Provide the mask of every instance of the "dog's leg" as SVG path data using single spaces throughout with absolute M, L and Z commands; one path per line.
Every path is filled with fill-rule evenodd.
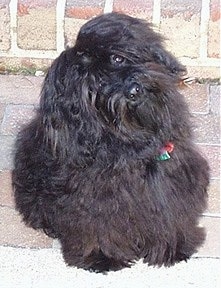
M 119 259 L 115 259 L 110 257 L 108 257 L 100 250 L 96 251 L 93 251 L 84 261 L 84 265 L 88 268 L 85 268 L 91 271 L 98 272 L 99 272 L 116 271 L 126 267 L 130 267 L 131 265 L 124 261 Z
M 130 267 L 131 265 L 125 261 L 119 259 L 115 259 L 107 256 L 103 253 L 101 249 L 93 250 L 88 256 L 84 256 L 80 251 L 83 250 L 79 247 L 76 247 L 76 243 L 73 244 L 75 245 L 70 245 L 70 241 L 68 244 L 63 242 L 62 244 L 63 248 L 63 256 L 65 260 L 66 263 L 70 266 L 74 266 L 98 273 L 104 273 L 110 271 L 116 271 L 126 267 Z
M 171 264 L 185 260 L 185 261 L 189 259 L 192 255 L 193 254 L 197 252 L 198 247 L 200 247 L 203 243 L 205 239 L 205 232 L 203 228 L 201 227 L 193 227 L 189 226 L 187 231 L 185 237 L 181 236 L 177 243 L 176 253 L 174 259 L 173 259 Z
M 37 122 L 34 121 L 25 129 L 20 133 L 16 143 L 17 148 L 15 157 L 14 168 L 12 175 L 12 182 L 14 190 L 16 209 L 20 212 L 23 217 L 23 221 L 29 226 L 35 229 L 42 229 L 48 235 L 53 238 L 57 237 L 57 233 L 55 230 L 55 223 L 54 223 L 56 203 L 59 193 L 59 189 L 62 190 L 62 182 L 61 177 L 57 177 L 58 174 L 55 163 L 52 158 L 47 152 L 42 143 L 40 131 L 37 134 Z
M 188 231 L 185 231 L 185 236 L 182 231 L 177 232 L 178 235 L 173 237 L 169 239 L 162 241 L 159 240 L 155 242 L 155 244 L 146 249 L 148 252 L 144 257 L 144 263 L 148 263 L 148 265 L 153 266 L 159 266 L 159 267 L 163 265 L 167 267 L 174 265 L 176 263 L 183 261 L 187 261 L 193 254 L 197 252 L 198 248 L 203 244 L 205 237 L 204 229 L 199 227 L 192 227 L 188 225 Z
M 116 271 L 126 267 L 130 267 L 133 262 L 128 260 L 123 257 L 118 257 L 111 255 L 109 255 L 108 251 L 104 252 L 98 243 L 98 240 L 96 235 L 96 231 L 92 231 L 88 224 L 83 228 L 79 228 L 75 222 L 71 224 L 75 226 L 65 228 L 62 234 L 60 239 L 62 247 L 63 256 L 65 261 L 67 265 L 85 269 L 91 271 L 104 273 L 108 271 Z

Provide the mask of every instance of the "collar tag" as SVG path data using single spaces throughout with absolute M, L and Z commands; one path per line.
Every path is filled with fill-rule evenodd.
M 163 161 L 167 160 L 171 158 L 169 153 L 171 153 L 174 149 L 174 144 L 170 142 L 169 142 L 161 149 L 160 154 L 160 155 L 155 158 L 159 161 Z
M 164 151 L 164 152 L 160 154 L 160 155 L 155 158 L 160 161 L 164 161 L 170 159 L 171 158 L 168 152 L 166 151 Z

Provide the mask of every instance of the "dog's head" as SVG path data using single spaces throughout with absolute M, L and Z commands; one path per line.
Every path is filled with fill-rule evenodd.
M 108 129 L 125 141 L 146 140 L 151 137 L 162 138 L 161 142 L 167 141 L 178 133 L 173 131 L 182 130 L 186 123 L 180 114 L 175 112 L 180 110 L 187 111 L 185 106 L 176 90 L 176 85 L 180 78 L 186 70 L 163 46 L 163 39 L 159 34 L 154 32 L 150 25 L 144 21 L 121 14 L 111 13 L 100 16 L 89 21 L 80 29 L 75 46 L 64 51 L 53 63 L 46 78 L 42 93 L 40 110 L 43 116 L 44 122 L 52 131 L 49 135 L 57 134 L 74 126 L 76 131 L 83 131 L 93 139 L 93 135 L 98 135 L 102 129 Z
M 123 14 L 112 13 L 100 16 L 86 23 L 80 30 L 77 39 L 75 47 L 81 59 L 86 63 L 93 63 L 97 72 L 100 68 L 102 71 L 106 70 L 117 69 L 121 67 L 130 66 L 137 63 L 139 65 L 148 62 L 155 62 L 166 67 L 169 73 L 175 76 L 175 75 L 185 73 L 185 67 L 180 64 L 171 54 L 164 49 L 163 44 L 163 37 L 159 34 L 154 32 L 151 25 L 144 21 Z

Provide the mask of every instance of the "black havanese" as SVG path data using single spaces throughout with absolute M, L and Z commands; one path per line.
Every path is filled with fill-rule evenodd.
M 204 241 L 204 230 L 198 226 L 199 217 L 206 207 L 207 195 L 206 191 L 209 179 L 207 163 L 199 153 L 193 143 L 189 112 L 183 98 L 178 91 L 177 85 L 186 69 L 164 48 L 162 37 L 153 31 L 150 25 L 141 20 L 117 13 L 110 13 L 95 18 L 85 24 L 80 30 L 74 47 L 66 50 L 54 61 L 46 77 L 41 94 L 40 107 L 34 120 L 19 133 L 16 144 L 15 163 L 13 174 L 13 183 L 17 210 L 22 214 L 24 222 L 35 229 L 41 229 L 48 235 L 60 240 L 65 261 L 69 265 L 100 272 L 115 270 L 130 266 L 141 257 L 147 265 L 168 266 L 180 261 L 188 259 Z

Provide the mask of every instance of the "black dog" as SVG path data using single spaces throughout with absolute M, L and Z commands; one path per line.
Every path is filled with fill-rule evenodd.
M 36 229 L 43 229 L 49 236 L 60 239 L 64 258 L 67 264 L 95 271 L 108 271 L 129 267 L 137 260 L 141 258 L 150 265 L 170 265 L 189 258 L 204 241 L 204 230 L 198 227 L 199 217 L 206 207 L 208 178 L 208 166 L 205 160 L 201 157 L 193 143 L 188 109 L 182 97 L 177 90 L 177 85 L 186 69 L 169 53 L 164 49 L 162 37 L 153 31 L 150 25 L 143 21 L 122 14 L 110 13 L 91 20 L 81 28 L 75 46 L 63 52 L 53 63 L 46 77 L 41 95 L 40 107 L 34 120 L 19 133 L 16 145 L 15 166 L 13 173 L 13 181 L 16 205 L 26 224 Z

